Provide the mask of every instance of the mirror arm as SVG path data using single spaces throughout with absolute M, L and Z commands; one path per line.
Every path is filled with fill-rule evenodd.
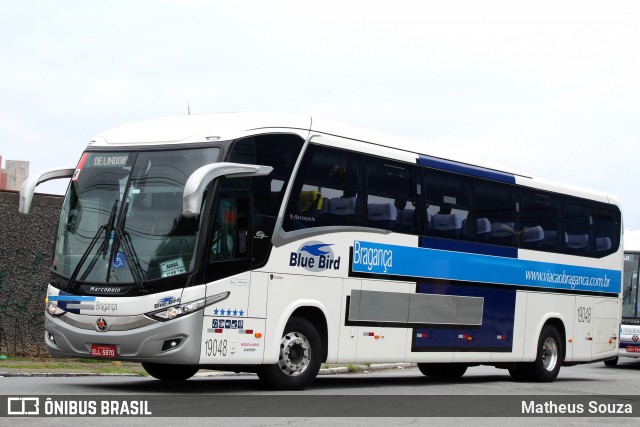
M 200 212 L 205 190 L 209 183 L 221 176 L 225 176 L 229 178 L 233 178 L 268 175 L 273 171 L 273 167 L 269 166 L 255 165 L 224 162 L 222 163 L 214 163 L 205 165 L 193 172 L 186 182 L 183 194 L 183 216 L 189 218 L 197 216 Z
M 40 171 L 36 175 L 30 176 L 24 181 L 20 189 L 19 208 L 19 213 L 28 214 L 35 190 L 38 185 L 42 183 L 50 180 L 66 178 L 71 178 L 75 172 L 75 168 L 53 168 Z

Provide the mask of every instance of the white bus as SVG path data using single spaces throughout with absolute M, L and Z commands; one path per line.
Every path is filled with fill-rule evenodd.
M 640 230 L 636 229 L 632 230 L 625 230 L 624 247 L 625 251 L 624 258 L 624 263 L 622 299 L 622 318 L 620 330 L 619 357 L 632 357 L 636 358 L 640 357 L 640 303 L 638 299 L 638 280 L 640 264 Z M 607 366 L 615 366 L 618 361 L 618 356 L 616 358 L 604 361 Z
M 76 167 L 48 170 L 27 179 L 21 190 L 21 211 L 27 213 L 36 184 L 50 179 L 71 178 L 57 230 L 45 317 L 45 341 L 52 356 L 109 358 L 141 362 L 150 375 L 161 380 L 187 380 L 201 368 L 256 372 L 265 385 L 282 389 L 300 389 L 312 383 L 323 363 L 412 362 L 427 376 L 458 378 L 473 365 L 490 365 L 508 370 L 515 380 L 553 381 L 562 366 L 609 359 L 617 355 L 623 250 L 621 246 L 621 212 L 615 199 L 607 194 L 560 185 L 515 172 L 468 162 L 436 151 L 433 144 L 408 141 L 302 116 L 234 113 L 176 117 L 133 124 L 102 133 L 90 142 Z

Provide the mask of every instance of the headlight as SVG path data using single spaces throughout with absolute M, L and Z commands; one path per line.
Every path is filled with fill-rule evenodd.
M 58 317 L 66 313 L 66 311 L 62 309 L 56 304 L 52 302 L 48 302 L 46 308 L 46 310 L 51 316 Z
M 194 312 L 204 308 L 205 307 L 228 298 L 231 293 L 227 291 L 205 298 L 187 303 L 166 308 L 156 311 L 148 313 L 146 315 L 157 320 L 164 321 L 171 320 Z

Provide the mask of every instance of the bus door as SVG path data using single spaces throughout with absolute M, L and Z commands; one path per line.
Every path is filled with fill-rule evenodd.
M 248 272 L 251 266 L 252 244 L 252 205 L 251 193 L 245 191 L 222 191 L 214 208 L 208 258 L 207 277 L 208 281 L 217 280 L 244 272 Z

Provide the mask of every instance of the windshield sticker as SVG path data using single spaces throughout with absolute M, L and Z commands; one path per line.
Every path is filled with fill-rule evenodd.
M 121 251 L 118 251 L 113 261 L 112 267 L 115 269 L 119 269 L 124 267 L 125 265 L 125 259 L 126 261 L 125 253 Z
M 123 166 L 127 165 L 128 158 L 128 154 L 120 154 L 116 155 L 95 155 L 91 164 L 91 166 L 96 167 L 104 167 Z
M 182 258 L 176 258 L 176 259 L 160 263 L 161 273 L 161 277 L 168 277 L 184 273 L 186 272 Z

